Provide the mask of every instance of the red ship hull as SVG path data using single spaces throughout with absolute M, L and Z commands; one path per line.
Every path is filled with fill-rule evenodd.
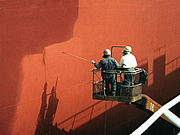
M 122 134 L 129 134 L 151 115 L 131 105 L 125 105 L 124 103 L 112 101 L 107 102 L 108 111 L 105 114 L 105 101 L 92 100 L 92 75 L 91 71 L 93 67 L 91 60 L 99 61 L 102 57 L 102 53 L 104 49 L 109 48 L 113 45 L 131 45 L 133 49 L 133 53 L 136 57 L 138 61 L 138 66 L 146 69 L 149 75 L 148 82 L 143 88 L 143 93 L 147 94 L 162 105 L 169 101 L 180 93 L 180 86 L 179 81 L 180 77 L 180 53 L 179 55 L 180 47 L 180 0 L 166 1 L 159 0 L 155 1 L 150 0 L 146 1 L 128 1 L 116 0 L 112 1 L 98 0 L 78 1 L 80 0 L 66 0 L 58 1 L 34 0 L 28 1 L 26 0 L 12 1 L 0 0 L 0 14 L 1 18 L 0 23 L 0 56 L 1 68 L 0 84 L 1 88 L 0 103 L 0 119 L 1 123 L 0 130 L 0 134 L 5 135 L 33 135 L 36 129 L 37 119 L 41 103 L 41 95 L 43 91 L 43 84 L 47 82 L 49 94 L 55 84 L 57 76 L 58 80 L 56 92 L 59 101 L 54 121 L 60 130 L 64 129 L 67 133 L 71 130 L 74 134 L 81 135 L 87 134 L 91 135 L 104 134 L 105 130 L 109 135 Z M 119 63 L 121 55 L 121 50 L 114 50 L 114 57 Z M 179 111 L 177 107 L 173 109 L 179 115 Z M 159 127 L 152 127 L 157 131 Z M 105 115 L 107 119 L 105 124 Z

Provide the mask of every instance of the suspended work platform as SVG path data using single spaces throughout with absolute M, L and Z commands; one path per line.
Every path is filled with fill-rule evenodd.
M 116 81 L 116 95 L 114 96 L 111 94 L 107 95 L 105 91 L 106 91 L 104 79 L 103 81 L 101 77 L 102 72 L 100 70 L 96 69 L 94 69 L 92 70 L 93 74 L 93 99 L 101 100 L 114 101 L 121 101 L 127 103 L 135 102 L 141 99 L 142 99 L 142 84 L 137 82 L 134 81 L 136 81 L 135 78 L 139 78 L 139 74 L 141 71 L 141 69 L 139 68 L 135 68 L 133 72 L 129 72 L 128 70 L 124 69 L 120 69 L 112 71 L 104 71 L 105 74 L 111 74 L 115 75 Z M 124 78 L 124 74 L 126 74 L 130 75 L 132 79 L 130 83 L 132 85 L 125 85 L 123 84 Z M 110 91 L 111 93 L 111 89 L 109 87 Z M 108 86 L 111 87 L 111 86 L 112 85 Z

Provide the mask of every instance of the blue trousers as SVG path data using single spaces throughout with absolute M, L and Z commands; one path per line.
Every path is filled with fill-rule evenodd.
M 111 76 L 106 77 L 108 76 L 104 77 L 103 76 L 103 80 L 105 85 L 105 91 L 106 95 L 115 94 L 116 92 L 116 82 L 115 75 L 109 75 Z M 111 83 L 111 92 L 110 90 L 110 86 L 109 86 Z

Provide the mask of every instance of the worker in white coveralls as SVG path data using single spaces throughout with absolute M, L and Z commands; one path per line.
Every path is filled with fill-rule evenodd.
M 128 86 L 134 85 L 135 77 L 136 76 L 132 73 L 135 73 L 135 70 L 134 69 L 137 65 L 136 57 L 132 54 L 132 48 L 130 46 L 126 46 L 124 50 L 122 51 L 123 55 L 120 61 L 120 67 L 122 68 L 126 68 L 126 70 L 124 71 L 128 72 L 124 74 L 124 78 L 123 85 L 130 85 Z

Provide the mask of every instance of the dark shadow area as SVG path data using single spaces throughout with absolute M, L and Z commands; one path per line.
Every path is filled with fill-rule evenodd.
M 51 93 L 49 94 L 46 93 L 47 89 L 47 83 L 45 83 L 44 86 L 44 92 L 42 94 L 42 101 L 39 114 L 38 117 L 38 122 L 36 126 L 36 129 L 34 135 L 73 135 L 75 134 L 73 130 L 67 131 L 66 131 L 62 128 L 63 129 L 59 129 L 58 126 L 62 124 L 72 118 L 75 118 L 77 116 L 90 108 L 93 110 L 94 106 L 103 101 L 101 101 L 95 104 L 94 105 L 89 107 L 84 110 L 83 110 L 77 114 L 64 121 L 60 123 L 57 123 L 53 124 L 55 115 L 56 113 L 58 102 L 58 98 L 56 96 L 56 92 L 55 88 L 57 87 L 53 87 Z M 50 94 L 48 106 L 47 105 L 47 98 Z M 72 123 L 72 128 L 74 124 L 75 123 Z
M 56 96 L 57 81 L 56 80 L 56 85 L 54 86 L 53 87 L 50 94 L 49 94 L 46 93 L 47 89 L 47 83 L 44 84 L 44 90 L 42 94 L 42 101 L 39 114 L 38 117 L 38 122 L 34 135 L 48 135 L 53 134 L 54 130 L 53 121 L 56 113 L 57 107 L 59 100 Z M 47 104 L 47 97 L 50 95 L 48 105 Z
M 52 44 L 66 41 L 72 38 L 73 34 L 74 26 L 78 17 L 79 0 L 55 0 L 51 1 L 43 0 L 30 0 L 32 1 L 24 0 L 13 1 L 11 0 L 9 1 L 0 1 L 0 36 L 0 63 L 1 61 L 0 70 L 0 82 L 2 93 L 0 97 L 0 101 L 1 103 L 0 108 L 5 108 L 19 103 L 19 99 L 21 95 L 21 85 L 23 78 L 23 72 L 21 66 L 21 62 L 24 56 L 29 55 L 37 54 L 43 52 L 43 48 Z M 0 134 L 9 135 L 12 131 L 14 114 L 17 109 L 13 108 L 11 109 L 1 111 L 2 114 L 0 120 L 3 124 L 0 128 Z M 9 113 L 9 117 L 5 115 Z
M 152 85 L 146 89 L 145 88 L 146 94 L 150 95 L 154 99 L 162 105 L 163 105 L 169 101 L 173 99 L 172 98 L 177 96 L 179 94 L 180 86 L 179 81 L 180 69 L 174 71 L 166 76 L 165 75 L 165 65 L 166 67 L 165 60 L 165 55 L 163 55 L 158 58 L 159 59 L 155 59 L 154 64 L 154 81 L 153 85 Z M 179 131 L 179 129 L 173 125 L 162 119 L 158 119 L 143 135 L 153 135 L 151 134 L 158 135 L 176 135 Z M 179 117 L 180 117 L 180 104 L 178 104 L 171 108 L 170 110 Z
M 121 134 L 124 135 L 128 135 L 134 131 L 136 129 L 147 119 L 152 115 L 152 113 L 139 108 L 140 109 L 137 108 L 133 105 L 127 105 L 123 103 L 112 108 L 105 113 L 93 119 L 90 119 L 89 122 L 74 130 L 66 134 L 81 135 L 104 135 L 104 132 L 106 132 L 106 135 L 117 135 Z M 178 69 L 175 71 L 165 76 L 165 55 L 163 55 L 154 60 L 154 83 L 150 86 L 144 85 L 143 88 L 143 93 L 144 93 L 150 96 L 156 101 L 160 102 L 161 106 L 167 102 L 179 94 L 179 78 L 180 70 Z M 178 133 L 179 129 L 173 125 L 172 125 L 161 118 L 160 118 L 142 135 L 153 135 L 151 134 L 160 135 L 174 135 Z M 178 104 L 170 110 L 178 116 L 180 116 L 180 104 Z M 148 67 L 147 63 L 141 67 L 147 71 Z M 59 126 L 63 123 L 61 122 L 56 124 Z M 58 127 L 57 128 L 57 130 L 61 130 Z M 58 131 L 57 132 L 52 135 L 56 135 Z M 106 125 L 105 122 L 105 118 L 106 120 Z M 83 111 L 79 113 L 79 114 L 83 112 Z M 73 116 L 76 117 L 76 115 Z

